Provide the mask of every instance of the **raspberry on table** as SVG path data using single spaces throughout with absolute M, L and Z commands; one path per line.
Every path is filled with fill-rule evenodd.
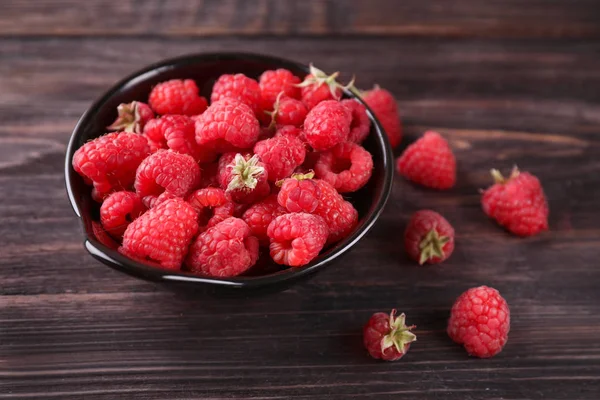
M 122 132 L 117 132 L 104 135 L 86 143 L 76 151 L 73 157 L 72 164 L 75 171 L 82 176 L 85 182 L 94 186 L 94 200 L 100 201 L 113 191 L 130 190 L 135 180 L 136 170 L 142 161 L 151 153 L 146 138 L 136 133 Z
M 228 194 L 223 189 L 212 187 L 208 187 L 194 191 L 187 199 L 188 203 L 192 205 L 196 210 L 198 214 L 198 219 L 200 227 L 211 227 L 219 223 L 228 218 L 233 216 L 234 210 L 234 205 Z
M 356 100 L 350 99 L 346 99 L 339 102 L 350 110 L 352 117 L 350 128 L 350 132 L 348 137 L 348 141 L 360 144 L 366 139 L 370 131 L 370 120 L 367 114 L 365 106 Z
M 280 68 L 276 70 L 268 70 L 262 73 L 259 79 L 259 85 L 264 105 L 266 110 L 272 110 L 278 96 L 282 92 L 288 97 L 294 99 L 300 99 L 300 89 L 297 85 L 300 83 L 300 79 L 289 70 Z
M 244 221 L 238 218 L 231 217 L 211 227 L 199 235 L 190 247 L 186 262 L 187 266 L 192 272 L 214 277 L 233 277 L 241 274 L 255 264 L 258 258 L 259 243 L 257 238 L 252 236 L 250 228 Z
M 350 142 L 345 142 L 337 145 L 330 150 L 321 153 L 314 167 L 315 173 L 317 177 L 330 183 L 338 192 L 343 193 L 353 192 L 358 190 L 366 184 L 372 175 L 373 165 L 372 157 L 370 153 L 358 144 Z
M 195 134 L 196 142 L 202 146 L 207 146 L 218 152 L 236 151 L 234 149 L 244 149 L 251 148 L 257 141 L 260 131 L 260 126 L 258 121 L 250 108 L 246 105 L 236 100 L 225 99 L 223 100 L 214 102 L 205 112 L 196 119 L 195 128 Z
M 240 73 L 236 74 L 225 74 L 220 76 L 215 83 L 212 90 L 211 98 L 211 102 L 214 103 L 226 98 L 233 99 L 238 101 L 248 106 L 253 112 L 256 117 L 260 119 L 264 118 L 263 106 L 262 108 L 263 101 L 260 88 L 257 81 L 243 74 Z
M 267 112 L 271 119 L 270 127 L 283 126 L 290 125 L 298 127 L 302 126 L 307 115 L 308 110 L 304 104 L 300 101 L 286 96 L 282 96 L 283 92 L 277 98 L 273 106 L 273 111 Z
M 327 100 L 321 102 L 309 111 L 304 123 L 304 133 L 307 141 L 314 150 L 319 151 L 324 151 L 329 149 L 340 143 L 345 142 L 348 138 L 352 118 L 352 114 L 347 107 L 334 100 Z
M 486 286 L 480 286 L 468 290 L 459 296 L 453 305 L 448 323 L 447 332 L 451 339 L 457 343 L 462 344 L 470 355 L 482 358 L 488 358 L 500 353 L 508 339 L 508 334 L 510 330 L 510 311 L 506 301 L 497 290 Z
M 387 361 L 395 361 L 403 357 L 409 349 L 412 342 L 416 341 L 416 335 L 410 331 L 416 326 L 406 326 L 404 312 L 397 317 L 395 309 L 389 314 L 381 312 L 373 314 L 363 329 L 363 340 L 365 347 L 373 359 L 381 359 Z
M 259 156 L 255 155 L 235 153 L 226 153 L 219 159 L 218 174 L 218 180 L 220 185 L 231 197 L 237 203 L 251 204 L 269 195 L 270 191 L 270 187 L 268 181 L 268 171 L 264 163 L 262 163 Z
M 315 173 L 309 172 L 305 174 L 294 174 L 289 178 L 282 181 L 280 190 L 277 196 L 277 202 L 289 212 L 300 212 L 313 213 L 318 206 L 321 198 L 321 190 L 313 178 Z
M 403 154 L 397 160 L 397 169 L 399 173 L 407 179 L 423 186 L 440 190 L 450 189 L 456 184 L 456 162 L 455 157 L 450 147 L 447 142 L 439 133 L 432 131 L 427 131 L 424 135 L 415 142 L 407 147 Z
M 306 213 L 290 213 L 279 216 L 272 221 L 268 227 L 267 234 L 270 239 L 270 255 L 276 263 L 296 267 L 306 265 L 316 257 L 324 246 L 327 240 L 329 232 L 327 225 L 321 217 Z
M 155 153 L 147 157 L 138 167 L 134 185 L 137 192 L 147 206 L 151 206 L 152 202 L 161 194 L 166 191 L 175 196 L 183 198 L 199 185 L 201 177 L 201 172 L 199 167 L 195 160 L 189 155 L 175 152 L 171 150 L 160 150 Z
M 498 170 L 492 170 L 492 175 L 496 183 L 483 192 L 481 202 L 484 212 L 502 226 L 514 234 L 521 236 L 532 236 L 548 229 L 548 220 L 549 210 L 545 194 L 539 180 L 533 175 L 527 172 L 520 172 L 516 166 L 508 178 L 504 178 Z
M 261 245 L 265 246 L 269 246 L 269 238 L 267 235 L 267 229 L 272 220 L 281 215 L 287 213 L 286 209 L 279 205 L 276 195 L 273 194 L 258 202 L 251 205 L 243 214 L 242 218 L 249 226 L 253 235 L 258 239 Z
M 410 257 L 422 265 L 426 262 L 432 264 L 439 263 L 449 258 L 454 249 L 454 239 L 455 233 L 453 228 L 450 224 L 443 216 L 436 212 L 431 210 L 420 210 L 413 214 L 405 231 L 404 238 L 405 249 Z
M 197 217 L 194 208 L 182 199 L 175 198 L 166 200 L 148 211 L 131 223 L 124 233 L 122 246 L 119 248 L 119 252 L 133 259 L 171 270 L 179 270 L 183 260 L 188 250 L 188 246 L 198 230 Z
M 161 115 L 170 114 L 178 114 L 191 116 L 203 113 L 207 107 L 207 102 L 205 98 L 199 95 L 199 90 L 196 84 L 193 80 L 189 79 L 182 80 L 178 79 L 174 79 L 157 84 L 151 91 L 148 100 L 150 106 L 156 113 Z
M 111 194 L 105 199 L 100 208 L 100 220 L 106 232 L 116 238 L 121 238 L 126 229 L 129 224 L 145 212 L 146 208 L 143 204 L 139 195 L 133 192 L 125 191 L 119 191 Z
M 362 96 L 363 100 L 374 113 L 384 130 L 388 138 L 392 148 L 396 148 L 402 140 L 402 131 L 401 122 L 396 100 L 390 92 L 377 86 L 375 86 L 372 90 L 364 92 Z
M 146 123 L 150 120 L 154 118 L 154 114 L 150 106 L 145 103 L 137 101 L 132 101 L 134 102 L 120 104 L 117 108 L 118 115 L 115 121 L 107 127 L 107 130 L 112 131 L 121 131 L 137 133 L 141 133 Z
M 298 85 L 301 89 L 301 99 L 309 110 L 313 108 L 322 101 L 331 100 L 340 101 L 342 94 L 342 85 L 337 82 L 336 79 L 340 73 L 337 72 L 331 75 L 328 75 L 324 72 L 310 64 L 310 73 L 307 75 L 302 83 Z
M 276 181 L 290 176 L 296 168 L 304 162 L 306 151 L 303 142 L 298 138 L 291 135 L 282 135 L 272 138 L 257 142 L 254 148 L 254 153 L 259 156 L 266 168 L 268 173 L 268 179 L 271 181 Z
M 323 180 L 317 179 L 315 181 L 321 192 L 320 200 L 318 205 L 313 214 L 323 217 L 329 228 L 329 234 L 328 243 L 334 243 L 348 236 L 356 226 L 358 221 L 358 213 L 352 204 L 344 199 L 331 184 Z

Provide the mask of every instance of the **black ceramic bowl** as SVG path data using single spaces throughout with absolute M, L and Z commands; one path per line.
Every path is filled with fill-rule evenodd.
M 116 109 L 119 104 L 139 100 L 145 101 L 152 87 L 162 81 L 177 78 L 190 78 L 195 80 L 203 95 L 209 99 L 213 83 L 223 73 L 242 73 L 257 79 L 264 70 L 285 68 L 302 77 L 308 72 L 308 66 L 288 60 L 261 55 L 237 53 L 217 53 L 185 56 L 160 62 L 133 74 L 115 85 L 86 111 L 77 123 L 70 139 L 66 154 L 65 167 L 65 179 L 70 203 L 82 223 L 85 237 L 85 247 L 92 256 L 108 266 L 132 275 L 153 281 L 178 282 L 194 285 L 240 288 L 245 289 L 270 287 L 274 289 L 284 288 L 301 278 L 306 277 L 334 263 L 364 236 L 376 221 L 383 209 L 391 190 L 393 174 L 393 160 L 391 150 L 385 134 L 369 109 L 368 113 L 372 123 L 371 133 L 363 145 L 373 155 L 374 169 L 372 177 L 366 186 L 351 196 L 351 200 L 359 213 L 359 223 L 351 235 L 323 252 L 319 257 L 305 267 L 283 269 L 275 264 L 265 255 L 258 261 L 261 266 L 259 275 L 253 267 L 247 275 L 230 278 L 204 277 L 188 273 L 164 270 L 137 262 L 102 244 L 95 236 L 92 221 L 98 221 L 99 207 L 91 198 L 91 187 L 86 185 L 72 167 L 72 159 L 75 151 L 86 142 L 105 133 L 105 129 L 116 117 Z M 354 97 L 351 92 L 345 91 L 345 97 Z

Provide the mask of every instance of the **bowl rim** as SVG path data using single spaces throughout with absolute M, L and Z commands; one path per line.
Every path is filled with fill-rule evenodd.
M 382 127 L 373 112 L 363 100 L 347 89 L 343 89 L 344 95 L 358 101 L 366 107 L 368 116 L 374 128 L 378 146 L 382 148 L 383 180 L 381 190 L 375 193 L 376 203 L 370 206 L 362 221 L 354 232 L 309 264 L 299 268 L 290 268 L 262 276 L 241 276 L 226 278 L 198 276 L 184 271 L 169 271 L 141 263 L 127 257 L 101 243 L 95 238 L 88 235 L 78 202 L 74 193 L 71 176 L 73 172 L 72 161 L 78 139 L 91 118 L 98 112 L 102 105 L 116 93 L 135 83 L 139 80 L 166 70 L 176 68 L 181 65 L 198 63 L 203 61 L 238 60 L 243 59 L 276 65 L 280 68 L 285 68 L 309 72 L 309 67 L 305 64 L 274 56 L 243 52 L 213 52 L 209 53 L 193 53 L 158 61 L 130 74 L 116 83 L 101 96 L 82 114 L 72 132 L 66 149 L 64 171 L 66 191 L 72 208 L 79 220 L 83 231 L 85 248 L 95 258 L 113 268 L 137 277 L 149 280 L 159 281 L 217 285 L 226 287 L 243 288 L 254 288 L 296 280 L 320 270 L 348 252 L 358 241 L 368 233 L 381 214 L 390 195 L 393 181 L 393 157 L 391 147 Z

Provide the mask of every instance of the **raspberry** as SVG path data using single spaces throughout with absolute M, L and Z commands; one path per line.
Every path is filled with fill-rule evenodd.
M 328 100 L 320 103 L 309 112 L 305 120 L 304 127 L 304 131 L 306 139 L 313 149 L 320 151 L 328 150 L 337 144 L 347 141 L 350 130 L 350 124 L 352 119 L 352 115 L 348 108 L 336 101 L 332 100 Z
M 136 169 L 150 152 L 147 140 L 139 134 L 124 132 L 117 132 L 104 135 L 86 143 L 75 152 L 72 162 L 74 170 L 84 178 L 85 182 L 94 186 L 94 199 L 100 201 L 113 191 L 127 190 L 131 188 L 135 179 Z
M 313 178 L 315 173 L 310 172 L 305 174 L 293 174 L 290 178 L 286 179 L 281 182 L 281 188 L 278 194 L 277 199 L 280 205 L 290 212 L 300 212 L 313 213 L 318 206 L 321 196 L 321 190 Z
M 137 192 L 148 207 L 161 193 L 166 191 L 175 196 L 183 198 L 200 183 L 201 173 L 198 165 L 191 156 L 175 152 L 171 150 L 160 150 L 145 159 L 140 165 L 137 170 L 134 186 Z
M 405 249 L 410 257 L 418 262 L 422 265 L 426 262 L 433 264 L 441 262 L 449 258 L 454 249 L 454 229 L 446 219 L 438 213 L 430 210 L 420 210 L 413 214 L 405 231 L 404 238 Z
M 363 93 L 362 99 L 366 103 L 376 116 L 388 137 L 390 144 L 393 148 L 397 147 L 402 138 L 402 129 L 396 101 L 392 94 L 388 91 L 377 86 L 375 88 L 369 91 Z
M 226 99 L 214 103 L 200 116 L 196 120 L 195 128 L 196 132 L 196 142 L 202 146 L 207 146 L 218 152 L 224 152 L 231 151 L 235 149 L 243 149 L 252 147 L 256 142 L 260 132 L 260 128 L 259 123 L 252 111 L 247 105 L 234 100 Z
M 300 99 L 300 88 L 296 86 L 300 83 L 300 79 L 292 74 L 289 70 L 283 69 L 279 69 L 275 70 L 268 70 L 262 73 L 259 79 L 259 85 L 264 104 L 266 110 L 271 110 L 279 94 L 282 93 L 291 98 L 296 99 Z
M 322 101 L 331 100 L 340 100 L 342 95 L 341 85 L 335 80 L 339 74 L 338 72 L 328 76 L 322 71 L 310 64 L 310 74 L 307 75 L 302 83 L 298 85 L 301 89 L 301 99 L 309 110 L 313 108 Z
M 268 173 L 269 180 L 276 181 L 290 176 L 298 166 L 304 162 L 306 152 L 305 147 L 301 140 L 291 135 L 283 135 L 264 140 L 256 143 L 254 147 L 254 153 L 259 156 L 262 161 L 265 165 Z
M 521 173 L 515 166 L 508 180 L 504 178 L 498 170 L 491 170 L 496 183 L 486 190 L 483 194 L 481 201 L 484 212 L 509 231 L 520 236 L 532 236 L 548 229 L 548 218 L 549 210 L 545 194 L 539 180 L 534 176 L 526 172 Z
M 350 99 L 346 99 L 339 102 L 348 108 L 352 115 L 352 119 L 350 127 L 350 132 L 348 138 L 349 141 L 359 144 L 363 142 L 370 132 L 370 120 L 368 116 L 364 105 L 355 100 Z
M 219 223 L 228 218 L 233 216 L 234 210 L 234 205 L 229 196 L 220 188 L 209 187 L 197 190 L 190 195 L 187 200 L 196 210 L 198 213 L 198 219 L 200 227 L 211 227 Z
M 120 244 L 114 240 L 105 230 L 101 224 L 101 223 L 94 221 L 91 222 L 92 230 L 93 234 L 97 241 L 109 248 L 113 250 L 117 250 Z
M 330 183 L 340 193 L 352 192 L 356 191 L 365 185 L 372 175 L 373 165 L 372 157 L 369 152 L 359 145 L 351 142 L 345 142 L 337 145 L 330 150 L 320 154 L 319 158 L 314 167 L 315 171 L 317 177 Z
M 272 128 L 278 125 L 290 125 L 298 127 L 302 126 L 308 112 L 308 110 L 304 104 L 300 101 L 295 99 L 279 95 L 273 107 L 273 112 L 266 112 L 271 118 L 271 122 L 269 126 Z
M 486 286 L 480 286 L 466 291 L 458 297 L 452 308 L 450 318 L 448 322 L 447 332 L 451 339 L 457 343 L 462 344 L 470 355 L 482 358 L 489 358 L 499 353 L 507 342 L 510 328 L 510 312 L 507 303 L 497 290 Z
M 213 103 L 226 98 L 234 99 L 250 107 L 256 117 L 261 119 L 264 115 L 262 107 L 262 99 L 260 87 L 257 81 L 242 74 L 225 74 L 220 76 L 213 86 L 211 97 L 211 102 Z
M 399 173 L 409 180 L 427 187 L 440 190 L 452 188 L 456 182 L 456 161 L 451 149 L 445 139 L 436 132 L 428 131 L 418 140 L 406 148 L 403 154 L 397 159 L 397 169 Z
M 100 220 L 105 230 L 115 238 L 120 238 L 123 234 L 130 223 L 144 213 L 146 209 L 142 202 L 140 197 L 136 193 L 127 191 L 119 191 L 111 194 L 105 199 L 100 208 Z
M 186 263 L 191 272 L 217 277 L 233 277 L 243 273 L 256 263 L 258 256 L 259 244 L 257 238 L 251 235 L 251 230 L 245 222 L 238 218 L 231 217 L 215 225 L 199 235 L 190 247 Z
M 387 361 L 395 361 L 403 357 L 409 349 L 412 342 L 416 341 L 416 336 L 411 331 L 416 326 L 406 326 L 404 312 L 397 317 L 395 315 L 396 311 L 395 309 L 389 314 L 381 312 L 373 314 L 363 329 L 363 338 L 364 344 L 370 355 L 375 359 L 381 359 Z
M 296 137 L 302 141 L 303 143 L 307 141 L 306 140 L 304 133 L 301 129 L 294 126 L 289 125 L 285 126 L 279 127 L 275 133 L 274 137 L 283 136 L 288 135 Z
M 150 138 L 145 134 L 141 135 L 144 136 L 147 140 L 151 155 L 161 149 L 166 149 L 168 148 L 165 141 L 159 142 L 155 141 Z M 147 125 L 151 125 L 153 120 L 150 120 Z
M 356 210 L 350 202 L 344 200 L 342 196 L 338 193 L 332 185 L 325 181 L 317 179 L 315 181 L 321 192 L 321 197 L 318 205 L 314 212 L 314 214 L 322 217 L 328 225 L 330 233 L 328 239 L 328 243 L 333 243 L 347 236 L 356 226 L 358 219 L 358 214 Z
M 152 196 L 141 200 L 146 202 L 145 206 L 146 205 L 149 208 L 153 208 L 164 202 L 168 200 L 182 198 L 180 197 L 175 195 L 170 192 L 166 191 L 162 193 L 157 197 Z
M 169 148 L 177 152 L 190 155 L 196 160 L 200 162 L 209 162 L 214 160 L 216 156 L 213 151 L 198 145 L 195 140 L 195 126 L 193 121 L 190 117 L 183 115 L 166 115 L 161 118 L 150 120 L 143 132 L 156 143 L 163 143 Z
M 264 163 L 261 162 L 259 156 L 247 154 L 243 155 L 239 153 L 226 153 L 219 159 L 218 176 L 218 180 L 221 188 L 226 190 L 235 202 L 247 204 L 253 203 L 267 196 L 270 192 L 270 187 L 268 183 L 268 172 Z
M 133 101 L 134 102 L 120 104 L 117 108 L 118 115 L 116 119 L 107 129 L 111 131 L 123 131 L 128 132 L 141 133 L 146 123 L 150 120 L 154 118 L 154 114 L 150 106 L 143 102 Z
M 189 244 L 198 230 L 198 225 L 196 221 L 196 213 L 192 206 L 181 199 L 177 198 L 167 200 L 149 210 L 130 224 L 125 231 L 123 238 L 123 243 L 119 250 L 122 254 L 139 261 L 158 265 L 168 270 L 178 270 L 187 252 Z
M 193 80 L 188 79 L 184 80 L 175 79 L 157 84 L 152 90 L 149 96 L 148 102 L 151 108 L 159 115 L 170 114 L 195 115 L 203 113 L 207 107 L 207 102 L 205 98 L 200 96 L 198 88 Z
M 328 228 L 326 224 L 321 217 L 306 213 L 292 213 L 282 215 L 274 219 L 268 227 L 267 234 L 270 239 L 270 255 L 276 263 L 296 267 L 306 265 L 317 256 L 325 244 L 329 233 Z
M 281 215 L 287 213 L 286 209 L 279 205 L 277 199 L 277 195 L 270 195 L 270 196 L 250 206 L 243 214 L 242 218 L 247 223 L 251 230 L 253 236 L 257 237 L 261 245 L 269 246 L 269 238 L 267 235 L 267 229 L 272 220 Z

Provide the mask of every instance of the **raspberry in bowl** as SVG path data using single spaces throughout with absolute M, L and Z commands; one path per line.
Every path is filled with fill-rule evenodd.
M 152 65 L 120 81 L 86 111 L 73 131 L 66 154 L 65 177 L 69 200 L 83 227 L 85 247 L 93 257 L 113 268 L 144 279 L 193 285 L 245 289 L 264 288 L 281 289 L 330 265 L 354 246 L 376 222 L 390 194 L 393 175 L 393 160 L 388 139 L 370 109 L 346 87 L 328 87 L 322 71 L 288 60 L 261 55 L 234 53 L 188 55 Z

